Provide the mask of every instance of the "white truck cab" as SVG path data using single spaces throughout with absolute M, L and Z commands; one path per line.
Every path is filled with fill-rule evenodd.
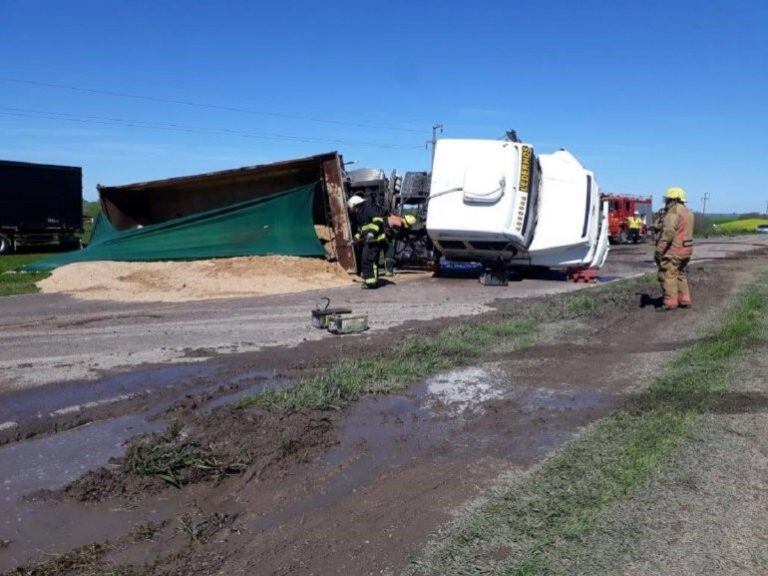
M 585 168 L 566 150 L 536 156 L 530 144 L 493 140 L 439 140 L 436 145 L 427 218 L 428 234 L 440 252 L 449 260 L 477 261 L 496 268 L 532 266 L 573 270 L 598 269 L 604 264 L 608 251 L 607 208 L 601 204 L 599 187 L 593 173 Z
M 427 215 L 427 230 L 432 241 L 447 258 L 459 260 L 509 259 L 530 245 L 532 234 L 531 207 L 535 204 L 536 176 L 533 146 L 519 143 L 483 140 L 459 140 L 443 139 L 436 144 Z

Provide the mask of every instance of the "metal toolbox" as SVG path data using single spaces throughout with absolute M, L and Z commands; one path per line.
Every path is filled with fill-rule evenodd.
M 328 327 L 331 320 L 334 315 L 344 314 L 348 314 L 352 312 L 352 310 L 347 308 L 341 308 L 337 307 L 333 308 L 329 307 L 330 303 L 330 299 L 326 297 L 321 298 L 321 302 L 326 302 L 323 308 L 318 303 L 316 309 L 312 310 L 312 327 L 324 329 Z
M 337 335 L 363 332 L 368 329 L 368 318 L 366 314 L 357 315 L 341 314 L 336 314 L 331 317 L 328 327 L 328 331 Z
M 312 310 L 312 325 L 316 328 L 328 328 L 329 325 L 333 317 L 337 315 L 350 314 L 353 310 L 345 308 L 327 308 L 320 310 Z

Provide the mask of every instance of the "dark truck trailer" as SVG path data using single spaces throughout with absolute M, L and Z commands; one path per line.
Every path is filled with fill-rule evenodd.
M 82 232 L 83 199 L 82 190 L 82 169 L 77 167 L 49 165 L 0 160 L 0 254 L 10 253 L 19 245 L 43 244 L 56 241 L 67 247 L 76 248 L 81 245 L 77 234 Z

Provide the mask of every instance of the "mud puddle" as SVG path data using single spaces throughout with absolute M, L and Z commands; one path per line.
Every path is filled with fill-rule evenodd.
M 122 455 L 125 443 L 134 436 L 159 430 L 164 426 L 158 422 L 152 422 L 140 415 L 130 415 L 90 424 L 54 435 L 0 447 L 0 539 L 11 543 L 0 551 L 0 570 L 10 569 L 43 551 L 47 553 L 62 552 L 96 539 L 100 540 L 123 533 L 138 521 L 155 518 L 159 511 L 117 510 L 105 505 L 95 506 L 78 506 L 70 503 L 54 504 L 29 499 L 29 496 L 40 490 L 55 490 L 78 478 L 88 471 L 108 464 L 110 459 Z
M 39 429 L 43 429 L 47 420 L 53 425 L 56 420 L 112 407 L 117 404 L 129 402 L 156 393 L 176 389 L 180 386 L 192 386 L 211 377 L 214 372 L 212 368 L 201 364 L 193 365 L 175 364 L 159 368 L 109 375 L 95 381 L 77 381 L 56 384 L 38 388 L 31 388 L 4 394 L 0 406 L 0 422 L 12 422 L 23 428 L 27 424 L 32 424 Z
M 279 390 L 287 387 L 293 383 L 289 378 L 278 377 L 274 376 L 271 372 L 265 371 L 250 371 L 235 376 L 229 379 L 229 384 L 235 387 L 239 387 L 244 383 L 256 381 L 255 383 L 239 389 L 235 392 L 223 395 L 205 403 L 203 409 L 207 411 L 211 411 L 222 406 L 234 403 L 244 398 L 256 395 L 268 390 Z
M 111 459 L 122 456 L 127 442 L 136 436 L 161 431 L 169 422 L 163 416 L 165 411 L 179 400 L 176 395 L 153 404 L 139 413 L 124 415 L 93 422 L 57 433 L 8 444 L 0 448 L 0 543 L 7 542 L 7 547 L 0 546 L 0 571 L 8 570 L 39 556 L 41 552 L 52 554 L 64 552 L 92 541 L 101 541 L 122 536 L 139 523 L 158 522 L 168 517 L 175 508 L 164 498 L 151 498 L 127 508 L 108 502 L 85 504 L 73 502 L 58 502 L 35 498 L 35 493 L 44 490 L 58 490 L 92 470 L 109 466 Z M 189 394 L 203 394 L 200 404 L 203 410 L 210 411 L 266 389 L 283 387 L 291 383 L 288 379 L 276 378 L 267 371 L 248 371 L 230 377 L 228 389 L 234 389 L 244 383 L 252 383 L 232 393 L 217 396 L 209 394 L 221 388 L 220 384 L 213 386 L 210 382 L 183 390 Z M 101 395 L 107 395 L 143 383 L 143 374 L 125 374 L 112 377 Z M 161 372 L 162 378 L 154 382 L 159 386 L 171 381 L 180 374 L 201 376 L 201 371 L 189 366 L 174 366 Z M 57 399 L 68 397 L 69 391 L 64 391 Z M 42 406 L 38 418 L 42 418 L 46 406 Z M 49 407 L 55 405 L 55 399 L 50 399 Z
M 425 389 L 415 392 L 423 397 L 423 404 L 428 407 L 446 409 L 458 415 L 480 409 L 483 403 L 504 396 L 504 390 L 499 386 L 497 381 L 502 377 L 497 364 L 489 364 L 479 367 L 468 367 L 441 374 L 431 378 L 425 382 Z
M 251 529 L 262 531 L 334 506 L 358 491 L 363 491 L 380 480 L 427 461 L 436 466 L 457 461 L 475 461 L 491 456 L 516 464 L 529 464 L 538 460 L 553 448 L 572 437 L 580 427 L 616 406 L 615 397 L 596 391 L 569 393 L 533 386 L 513 378 L 518 369 L 514 362 L 493 362 L 477 367 L 467 367 L 440 374 L 408 389 L 407 393 L 364 397 L 349 410 L 339 426 L 339 442 L 324 455 L 309 474 L 281 487 L 281 505 L 270 509 L 249 525 Z
M 8 393 L 0 397 L 0 443 L 21 439 L 74 427 L 90 421 L 112 418 L 132 413 L 145 413 L 154 418 L 181 400 L 195 395 L 200 404 L 215 400 L 213 408 L 269 388 L 280 388 L 289 382 L 265 370 L 244 370 L 232 372 L 226 365 L 196 363 L 192 364 L 174 364 L 126 373 L 109 374 L 96 381 L 80 381 L 55 384 Z M 216 400 L 220 395 L 232 394 L 231 400 Z

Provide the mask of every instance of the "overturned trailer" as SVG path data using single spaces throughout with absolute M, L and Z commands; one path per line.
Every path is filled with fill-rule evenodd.
M 222 171 L 116 186 L 98 185 L 101 207 L 88 248 L 77 253 L 57 255 L 25 266 L 27 271 L 43 271 L 74 262 L 109 260 L 130 261 L 187 260 L 258 255 L 283 255 L 324 257 L 339 263 L 348 273 L 357 271 L 357 258 L 351 245 L 352 231 L 346 205 L 346 177 L 341 156 L 336 151 L 304 158 Z
M 291 223 L 293 227 L 275 232 L 276 228 L 290 221 L 299 210 L 311 213 L 311 223 L 327 257 L 338 262 L 346 271 L 355 272 L 357 264 L 354 251 L 349 243 L 352 237 L 350 222 L 345 203 L 345 175 L 341 156 L 335 152 L 274 163 L 221 171 L 118 186 L 97 185 L 103 215 L 115 232 L 135 231 L 176 221 L 184 222 L 198 214 L 210 214 L 220 218 L 220 211 L 232 206 L 249 206 L 253 202 L 275 198 L 286 192 L 309 187 L 306 195 L 289 198 L 271 216 L 276 222 L 267 221 L 259 227 L 286 236 L 294 232 L 304 221 Z M 215 254 L 204 252 L 198 257 L 208 257 Z M 296 202 L 312 204 L 300 206 Z M 252 230 L 257 236 L 261 230 Z M 249 241 L 259 241 L 256 236 Z

